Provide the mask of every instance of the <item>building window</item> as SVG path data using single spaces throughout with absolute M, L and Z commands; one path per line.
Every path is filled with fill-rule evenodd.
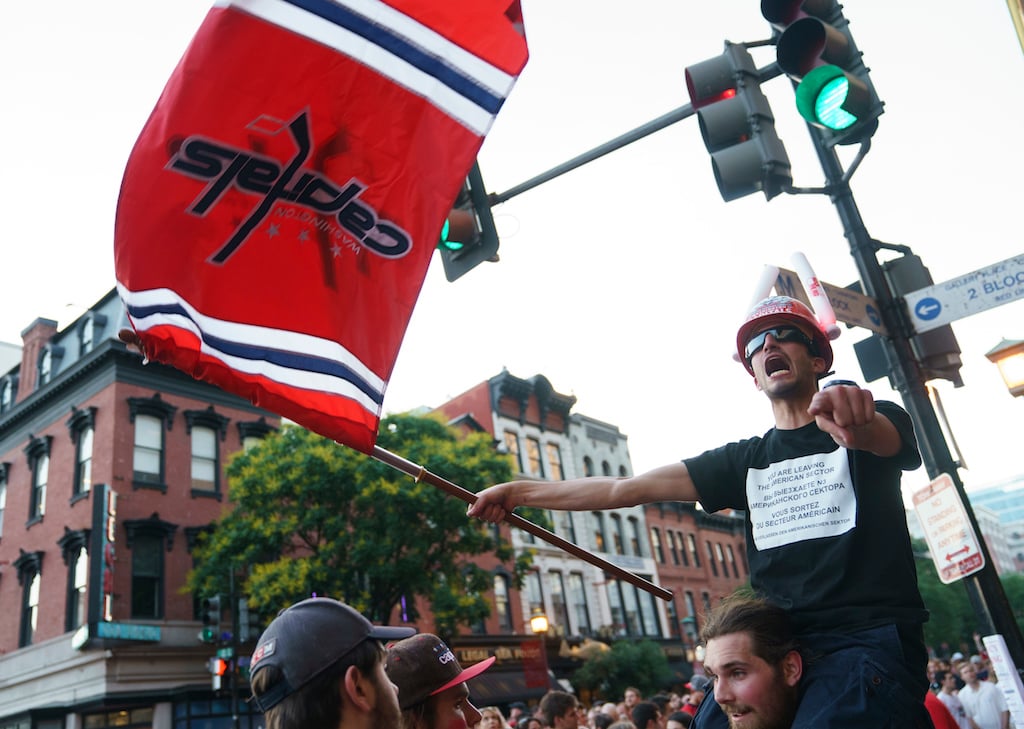
M 151 484 L 163 484 L 163 474 L 164 427 L 161 419 L 150 415 L 138 415 L 135 420 L 135 438 L 133 460 L 133 481 Z
M 585 477 L 590 477 L 595 475 L 593 461 L 589 456 L 585 456 L 583 460 L 584 474 Z
M 539 477 L 544 477 L 543 464 L 542 464 L 540 443 L 537 439 L 527 436 L 526 441 L 527 460 L 530 474 Z
M 72 631 L 87 623 L 87 610 L 89 555 L 86 547 L 88 540 L 88 530 L 71 531 L 67 529 L 64 536 L 59 541 L 64 561 L 68 567 L 67 600 L 65 624 L 65 631 Z
M 693 534 L 688 534 L 687 537 L 688 550 L 693 563 L 694 567 L 699 567 L 701 566 L 698 549 L 697 549 L 695 537 Z
M 219 414 L 211 406 L 203 411 L 185 411 L 186 427 L 191 439 L 191 487 L 193 495 L 214 495 L 220 498 L 219 461 L 218 436 L 221 441 L 226 437 L 228 418 Z
M 158 536 L 146 535 L 136 539 L 131 551 L 131 567 L 132 571 L 131 588 L 131 617 L 135 619 L 144 618 L 161 618 L 163 613 L 163 582 L 164 566 L 162 541 Z
M 165 492 L 164 474 L 165 432 L 171 429 L 177 408 L 164 402 L 158 393 L 151 398 L 129 398 L 130 417 L 135 426 L 133 462 L 133 488 L 155 488 Z
M 509 579 L 507 575 L 498 573 L 494 575 L 494 590 L 496 614 L 498 621 L 498 626 L 500 631 L 508 633 L 514 632 L 509 595 Z
M 673 539 L 675 546 L 678 550 L 683 566 L 689 566 L 689 560 L 684 543 L 684 538 L 682 532 L 673 532 Z
M 652 549 L 652 553 L 658 561 L 663 564 L 665 563 L 665 556 L 660 533 L 657 527 L 650 527 L 650 534 Z
M 548 573 L 552 612 L 552 623 L 562 628 L 564 634 L 571 634 L 571 625 L 569 615 L 568 606 L 566 602 L 564 578 L 560 571 L 553 570 Z
M 3 534 L 4 518 L 6 511 L 7 489 L 8 476 L 10 464 L 5 462 L 0 464 L 0 538 Z
M 602 512 L 591 512 L 593 523 L 593 530 L 595 550 L 599 552 L 606 552 L 605 546 L 606 542 L 604 516 Z
M 572 513 L 567 511 L 559 512 L 560 529 L 562 533 L 568 541 L 576 543 L 576 535 L 573 522 Z
M 89 530 L 72 530 L 65 528 L 63 537 L 58 540 L 64 562 L 68 569 L 66 609 L 65 614 L 65 631 L 73 631 L 87 622 L 87 592 L 89 565 L 89 557 L 87 549 L 89 537 Z
M 617 636 L 661 636 L 652 596 L 648 597 L 634 586 L 616 579 L 608 579 L 608 595 Z
M 84 548 L 79 551 L 74 563 L 74 567 L 71 571 L 72 581 L 69 593 L 69 630 L 74 630 L 87 622 L 87 599 L 88 593 L 87 588 L 88 580 L 89 558 L 88 551 Z
M 44 554 L 40 551 L 32 552 L 21 551 L 20 557 L 14 561 L 13 565 L 17 571 L 19 585 L 23 588 L 21 607 L 21 618 L 19 634 L 19 647 L 25 647 L 33 644 L 35 640 L 39 616 L 41 572 L 41 565 Z
M 30 436 L 30 441 L 25 451 L 29 467 L 32 473 L 31 490 L 29 504 L 28 524 L 32 524 L 41 520 L 45 513 L 46 494 L 49 466 L 49 457 L 52 440 L 52 436 L 45 436 L 41 438 Z
M 528 605 L 530 613 L 528 619 L 538 612 L 545 612 L 543 594 L 543 590 L 541 582 L 541 573 L 535 570 L 528 573 L 526 577 L 526 582 Z
M 702 591 L 701 596 L 704 609 L 706 614 L 711 612 L 712 607 L 709 593 L 705 591 Z
M 91 470 L 93 454 L 96 407 L 91 407 L 82 411 L 72 407 L 72 414 L 68 420 L 67 424 L 72 442 L 75 446 L 75 468 L 72 489 L 72 501 L 90 492 L 92 479 Z
M 722 569 L 722 574 L 725 578 L 729 576 L 728 564 L 727 564 L 724 552 L 721 543 L 715 543 L 715 552 Z
M 735 578 L 739 578 L 739 573 L 737 563 L 733 546 L 730 543 L 727 547 L 729 559 L 729 562 L 731 566 L 733 575 Z
M 687 637 L 692 641 L 696 641 L 700 630 L 694 597 L 692 591 L 686 591 L 684 597 L 687 614 L 683 621 L 686 626 Z
M 572 602 L 576 614 L 577 630 L 578 634 L 587 636 L 592 634 L 592 628 L 590 620 L 588 604 L 583 575 L 580 573 L 574 572 L 569 574 L 569 585 Z
M 237 425 L 243 451 L 247 451 L 259 444 L 272 432 L 276 430 L 273 426 L 269 424 L 261 417 L 258 421 L 238 422 Z
M 38 366 L 37 389 L 49 383 L 52 376 L 53 359 L 52 352 L 49 347 L 45 347 L 42 351 L 40 355 Z
M 606 461 L 602 461 L 602 475 L 609 477 L 612 475 L 612 470 L 609 462 L 605 460 Z
M 678 547 L 678 541 L 676 537 L 676 532 L 666 529 L 665 532 L 665 538 L 669 545 L 672 560 L 674 565 L 680 565 L 680 557 Z
M 625 555 L 624 542 L 624 535 L 621 515 L 613 513 L 611 516 L 612 526 L 612 534 L 614 555 Z
M 81 330 L 80 337 L 81 353 L 85 354 L 91 351 L 94 346 L 94 335 L 95 333 L 90 321 L 86 320 L 83 324 Z
M 80 338 L 81 354 L 86 354 L 94 349 L 97 338 L 97 330 L 106 324 L 106 316 L 100 313 L 95 312 L 91 312 L 83 318 L 80 330 Z
M 667 603 L 666 608 L 668 616 L 670 631 L 670 637 L 679 639 L 681 637 L 680 626 L 680 622 L 676 605 L 675 596 Z
M 507 430 L 504 433 L 504 443 L 508 453 L 514 457 L 515 461 L 515 466 L 518 473 L 523 473 L 523 467 L 522 456 L 519 445 L 519 439 L 517 433 Z
M 654 601 L 654 596 L 631 585 L 629 586 L 635 591 L 640 608 L 640 613 L 642 622 L 643 634 L 649 637 L 662 637 L 662 634 Z M 650 575 L 646 578 L 650 581 Z
M 192 452 L 191 457 L 191 488 L 195 491 L 218 493 L 218 453 L 216 435 L 212 429 L 204 427 L 194 427 L 191 433 Z
M 708 562 L 713 575 L 717 577 L 718 573 L 714 552 L 710 540 L 705 541 Z
M 550 469 L 549 476 L 552 480 L 562 480 L 564 476 L 563 468 L 560 450 L 558 445 L 554 443 L 547 443 L 546 448 L 548 459 L 548 464 Z
M 611 628 L 613 637 L 622 637 L 627 635 L 626 628 L 626 618 L 619 588 L 618 580 L 606 576 L 606 586 L 612 622 Z
M 126 537 L 126 546 L 131 552 L 131 619 L 160 619 L 164 617 L 164 587 L 165 569 L 164 552 L 171 549 L 177 525 L 165 522 L 154 516 L 143 520 L 130 520 L 125 522 Z
M 631 584 L 620 581 L 616 581 L 616 586 L 621 592 L 624 611 L 627 634 L 633 636 L 638 636 L 643 634 L 643 628 L 640 616 L 635 588 Z
M 628 520 L 630 528 L 630 547 L 631 553 L 635 556 L 642 556 L 642 549 L 641 545 L 639 520 L 634 517 L 629 517 Z
M 15 402 L 17 377 L 16 375 L 9 375 L 0 382 L 0 413 L 5 413 L 9 411 L 13 408 Z

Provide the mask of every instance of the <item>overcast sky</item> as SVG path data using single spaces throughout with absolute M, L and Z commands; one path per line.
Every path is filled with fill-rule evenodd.
M 847 286 L 858 276 L 833 205 L 821 194 L 721 201 L 695 120 L 691 118 L 514 198 L 494 210 L 502 240 L 500 263 L 483 265 L 452 285 L 433 261 L 384 402 L 388 412 L 437 404 L 506 368 L 519 377 L 545 374 L 557 390 L 577 396 L 576 411 L 618 425 L 628 437 L 635 470 L 652 468 L 771 427 L 770 408 L 731 355 L 734 335 L 764 264 L 786 265 L 793 251 L 804 251 L 822 281 Z M 113 286 L 112 231 L 119 184 L 130 149 L 168 77 L 210 5 L 202 0 L 107 0 L 101 3 L 57 2 L 6 4 L 0 24 L 0 129 L 4 143 L 4 172 L 0 179 L 4 248 L 0 295 L 0 341 L 19 343 L 21 331 L 40 315 L 66 325 Z M 886 109 L 872 148 L 850 183 L 869 233 L 879 240 L 913 247 L 940 282 L 1024 253 L 1020 229 L 1024 58 L 1004 1 L 848 0 L 844 10 Z M 724 40 L 753 41 L 770 36 L 755 0 L 698 3 L 669 0 L 522 0 L 531 58 L 479 156 L 487 189 L 499 193 L 688 102 L 683 68 L 721 53 Z M 1017 301 L 956 322 L 966 387 L 938 386 L 969 469 L 961 474 L 969 490 L 1024 473 L 1020 446 L 1024 399 L 1012 399 L 985 353 L 1003 338 L 1024 339 L 1024 307 Z M 765 83 L 798 185 L 818 186 L 824 180 L 785 78 Z M 862 380 L 851 346 L 868 333 L 850 328 L 836 342 L 838 376 Z M 904 479 L 907 492 L 928 482 L 923 468 Z M 877 396 L 899 400 L 884 381 L 871 386 Z M 770 63 L 772 48 L 754 49 L 758 65 Z

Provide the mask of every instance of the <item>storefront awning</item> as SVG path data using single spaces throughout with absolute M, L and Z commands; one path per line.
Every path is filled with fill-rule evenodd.
M 490 670 L 483 673 L 467 682 L 470 693 L 470 699 L 474 705 L 478 707 L 496 705 L 505 705 L 514 701 L 527 701 L 531 699 L 540 699 L 551 687 L 557 687 L 552 677 L 548 686 L 536 687 L 527 687 L 524 672 L 520 669 L 511 671 L 502 671 Z

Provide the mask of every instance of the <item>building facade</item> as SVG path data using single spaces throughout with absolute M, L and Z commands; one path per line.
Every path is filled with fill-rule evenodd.
M 508 531 L 515 550 L 532 552 L 534 566 L 521 593 L 510 590 L 518 619 L 503 626 L 488 624 L 488 632 L 511 628 L 528 634 L 529 616 L 543 612 L 550 624 L 548 643 L 549 664 L 559 666 L 559 659 L 571 658 L 583 642 L 650 639 L 661 645 L 681 683 L 693 673 L 696 617 L 747 580 L 742 519 L 733 515 L 708 515 L 691 505 L 672 503 L 590 512 L 549 512 L 555 534 L 656 585 L 666 586 L 676 594 L 668 603 L 516 528 Z M 542 374 L 524 380 L 505 370 L 436 408 L 454 424 L 472 424 L 492 435 L 498 448 L 512 455 L 518 479 L 555 480 L 599 475 L 625 477 L 633 474 L 626 436 L 615 426 L 571 411 L 576 398 L 557 392 Z M 664 550 L 664 538 L 677 539 L 676 545 L 693 545 L 693 549 L 708 550 L 714 557 L 672 562 L 672 550 Z M 557 677 L 568 679 L 575 664 L 568 660 Z
M 1001 572 L 1024 572 L 1024 474 L 984 488 L 968 492 L 968 497 L 973 507 L 985 507 L 995 513 L 998 518 L 998 527 L 1001 533 L 999 540 L 1005 549 L 1001 562 Z M 979 525 L 984 533 L 991 552 L 993 546 L 990 534 L 979 521 Z M 995 526 L 990 523 L 990 528 L 994 532 Z
M 127 325 L 120 301 L 113 290 L 61 332 L 52 320 L 40 319 L 24 330 L 20 361 L 0 374 L 0 613 L 9 617 L 0 622 L 0 728 L 5 729 L 59 729 L 121 727 L 228 727 L 238 712 L 245 727 L 251 726 L 248 712 L 214 691 L 207 663 L 214 650 L 199 641 L 200 622 L 196 597 L 183 591 L 195 538 L 228 508 L 225 466 L 231 454 L 280 425 L 278 417 L 171 368 L 145 361 L 117 339 L 117 331 Z

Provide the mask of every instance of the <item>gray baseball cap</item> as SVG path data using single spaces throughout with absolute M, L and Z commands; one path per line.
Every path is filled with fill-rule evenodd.
M 406 638 L 416 633 L 416 628 L 379 626 L 373 624 L 352 607 L 331 598 L 315 597 L 297 603 L 279 613 L 260 637 L 250 663 L 250 681 L 265 667 L 277 666 L 283 677 L 259 696 L 253 695 L 253 702 L 264 712 L 276 705 L 336 663 L 366 640 L 391 641 Z

